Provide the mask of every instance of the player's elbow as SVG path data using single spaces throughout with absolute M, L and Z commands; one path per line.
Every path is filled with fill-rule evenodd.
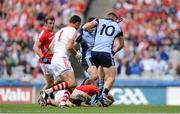
M 122 42 L 120 46 L 120 51 L 123 47 L 124 49 L 124 42 Z
M 74 49 L 73 45 L 69 44 L 67 44 L 66 47 L 67 51 L 71 53 L 73 53 Z
M 122 49 L 124 46 L 124 39 L 122 37 L 119 42 L 120 46 L 119 44 L 119 49 Z
M 73 48 L 74 47 L 70 46 L 67 45 L 66 47 L 68 51 L 68 52 L 72 52 Z

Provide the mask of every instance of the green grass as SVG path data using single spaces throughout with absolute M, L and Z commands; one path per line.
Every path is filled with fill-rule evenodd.
M 0 104 L 0 113 L 69 113 L 84 113 L 82 114 L 89 113 L 139 113 L 137 114 L 142 113 L 180 113 L 180 106 L 142 106 L 144 105 L 135 106 L 129 105 L 131 106 L 125 105 L 114 106 L 106 107 L 75 107 L 62 109 L 58 107 L 46 106 L 48 107 L 41 107 L 37 104 Z

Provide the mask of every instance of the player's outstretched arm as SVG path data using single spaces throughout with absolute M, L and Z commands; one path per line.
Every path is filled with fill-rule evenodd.
M 97 26 L 97 22 L 94 20 L 88 23 L 84 24 L 82 28 L 85 30 L 89 31 L 91 29 Z

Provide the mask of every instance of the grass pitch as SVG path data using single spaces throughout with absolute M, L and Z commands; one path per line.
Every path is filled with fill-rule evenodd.
M 41 107 L 37 104 L 0 104 L 0 113 L 6 114 L 11 113 L 34 113 L 32 114 L 39 113 L 66 113 L 71 114 L 76 113 L 76 114 L 80 113 L 84 114 L 91 113 L 107 113 L 105 114 L 110 113 L 108 114 L 117 113 L 136 113 L 138 114 L 143 113 L 147 113 L 151 114 L 152 113 L 180 113 L 180 106 L 151 106 L 147 105 L 147 106 L 142 105 L 136 106 L 129 105 L 131 106 L 125 105 L 114 106 L 106 107 L 98 107 L 94 106 L 90 107 L 75 107 L 62 109 L 62 108 L 50 106 L 45 107 Z

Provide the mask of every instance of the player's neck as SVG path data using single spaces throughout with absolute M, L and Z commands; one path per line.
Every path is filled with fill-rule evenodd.
M 70 24 L 67 26 L 73 27 L 73 28 L 77 29 L 75 24 Z
M 53 33 L 53 30 L 49 29 L 46 27 L 44 28 L 48 31 L 50 32 L 48 33 Z

